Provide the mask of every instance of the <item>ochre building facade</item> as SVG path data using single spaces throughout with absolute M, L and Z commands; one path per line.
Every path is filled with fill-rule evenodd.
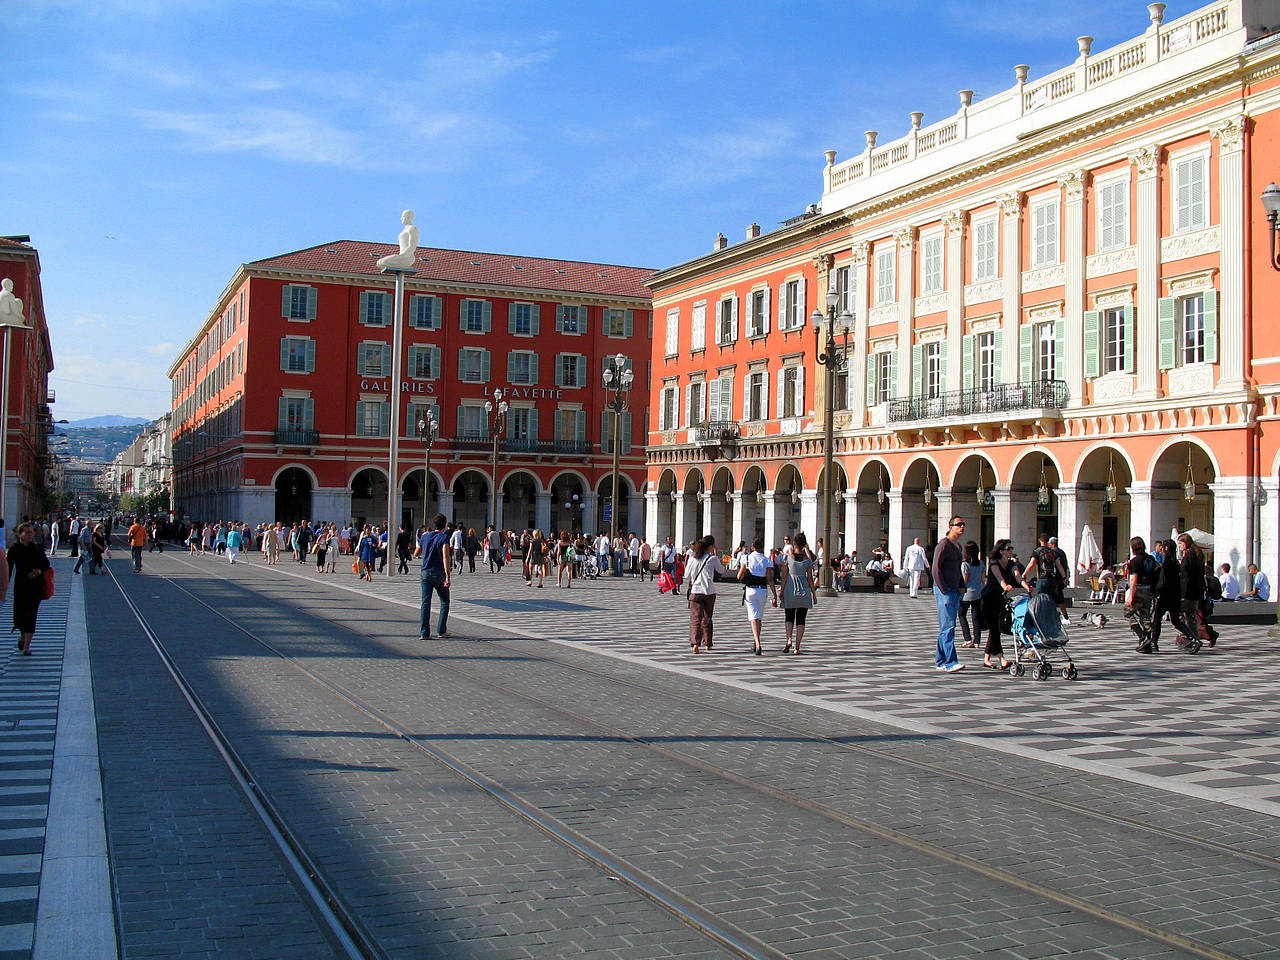
M 1110 562 L 1127 557 L 1129 536 L 1162 537 L 1194 527 L 1214 535 L 1214 561 L 1280 568 L 1280 276 L 1269 262 L 1269 225 L 1258 197 L 1280 175 L 1280 40 L 1262 24 L 1280 24 L 1280 3 L 1226 0 L 1165 23 L 1162 4 L 1151 5 L 1144 33 L 1097 53 L 1083 36 L 1074 63 L 1038 80 L 1018 65 L 1013 87 L 980 102 L 961 90 L 957 112 L 929 126 L 914 112 L 908 134 L 886 143 L 873 131 L 852 158 L 827 153 L 821 202 L 777 230 L 728 245 L 651 278 L 655 320 L 647 487 L 649 536 L 688 540 L 705 531 L 732 545 L 759 534 L 772 546 L 796 528 L 820 537 L 828 479 L 823 475 L 827 377 L 810 317 L 834 292 L 835 312 L 852 314 L 845 371 L 835 373 L 832 515 L 836 551 L 856 550 L 862 560 L 883 541 L 897 559 L 914 537 L 935 543 L 950 514 L 961 514 L 983 547 L 1006 535 L 1026 554 L 1040 530 L 1054 533 L 1074 559 L 1087 524 Z

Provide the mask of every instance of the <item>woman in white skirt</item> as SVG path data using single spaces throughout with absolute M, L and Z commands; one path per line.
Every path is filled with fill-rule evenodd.
M 762 654 L 761 637 L 762 619 L 767 597 L 774 607 L 778 602 L 772 561 L 763 551 L 764 543 L 762 538 L 758 537 L 753 540 L 753 550 L 738 568 L 738 580 L 744 584 L 744 603 L 747 609 L 753 637 L 753 653 L 758 656 Z

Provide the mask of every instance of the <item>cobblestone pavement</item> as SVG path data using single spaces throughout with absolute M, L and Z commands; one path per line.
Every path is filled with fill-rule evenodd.
M 722 602 L 715 655 L 692 657 L 684 643 L 685 605 L 647 585 L 601 580 L 556 593 L 528 589 L 512 574 L 457 578 L 454 631 L 464 637 L 564 637 L 558 646 L 517 639 L 416 641 L 415 579 L 365 584 L 287 563 L 277 568 L 166 556 L 124 584 L 166 628 L 176 656 L 274 795 L 280 796 L 396 956 L 490 956 L 566 955 L 556 942 L 593 956 L 717 955 L 687 929 L 469 792 L 367 718 L 329 696 L 155 574 L 165 574 L 316 671 L 335 678 L 424 738 L 526 796 L 529 800 L 788 956 L 1180 956 L 1178 950 L 970 871 L 968 861 L 1099 904 L 1236 956 L 1268 956 L 1280 946 L 1273 906 L 1280 894 L 1280 870 L 1234 856 L 1233 849 L 1280 857 L 1268 795 L 1191 783 L 1077 755 L 1057 738 L 1067 716 L 1072 740 L 1089 726 L 1104 734 L 1120 704 L 1129 724 L 1162 726 L 1129 733 L 1130 741 L 1175 737 L 1165 720 L 1188 712 L 1187 691 L 1209 674 L 1223 687 L 1225 659 L 1245 641 L 1231 636 L 1211 656 L 1138 660 L 1108 630 L 1077 644 L 1084 679 L 1074 684 L 932 671 L 929 602 L 898 597 L 841 598 L 818 609 L 802 657 L 749 657 L 740 607 Z M 1225 845 L 1212 849 L 1139 829 L 1147 820 Z M 1252 729 L 1216 730 L 1217 750 L 1231 760 Z M 1112 770 L 1174 790 L 1087 775 Z M 1018 721 L 1031 709 L 1054 716 L 1051 727 Z M 1139 716 L 1132 705 L 1150 690 L 1163 699 Z M 1130 743 L 1132 756 L 1160 756 L 1157 745 Z M 962 737 L 937 738 L 933 728 L 963 728 Z M 1085 813 L 1125 817 L 1134 830 Z M 822 639 L 838 620 L 847 639 Z M 1207 789 L 1230 806 L 1204 804 Z M 1041 810 L 1037 795 L 1064 801 Z
M 496 575 L 484 572 L 454 576 L 452 615 L 465 632 L 461 618 L 522 636 L 565 641 L 607 654 L 888 723 L 906 730 L 967 740 L 983 746 L 1280 816 L 1280 644 L 1261 626 L 1226 626 L 1218 646 L 1191 657 L 1168 651 L 1154 657 L 1139 656 L 1115 606 L 1111 622 L 1101 629 L 1074 621 L 1069 648 L 1080 669 L 1079 681 L 1018 679 L 982 669 L 981 650 L 959 650 L 967 671 L 958 675 L 937 674 L 931 662 L 938 624 L 931 596 L 851 594 L 821 601 L 810 617 L 802 657 L 782 656 L 782 611 L 766 610 L 766 656 L 750 657 L 750 636 L 738 589 L 728 584 L 716 607 L 717 645 L 712 655 L 691 656 L 687 644 L 687 607 L 683 597 L 659 596 L 654 585 L 625 578 L 575 582 L 572 589 L 525 588 L 517 570 Z M 276 571 L 336 585 L 417 607 L 417 577 L 363 583 L 346 573 L 319 578 L 310 565 L 282 563 Z

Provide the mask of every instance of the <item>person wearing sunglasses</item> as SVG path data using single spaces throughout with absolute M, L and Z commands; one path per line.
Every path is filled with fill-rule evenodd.
M 938 670 L 953 673 L 961 672 L 965 667 L 958 660 L 954 641 L 960 604 L 965 588 L 965 581 L 962 571 L 963 554 L 960 543 L 965 531 L 965 520 L 954 515 L 949 522 L 947 533 L 934 550 L 932 566 L 933 591 L 937 605 L 939 624 L 939 635 L 935 655 L 935 665 Z

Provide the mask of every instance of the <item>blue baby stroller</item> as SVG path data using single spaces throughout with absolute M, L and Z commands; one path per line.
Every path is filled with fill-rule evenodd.
M 1022 676 L 1029 665 L 1034 667 L 1033 675 L 1039 680 L 1047 680 L 1053 675 L 1054 669 L 1050 659 L 1056 657 L 1065 662 L 1061 665 L 1061 676 L 1067 680 L 1077 680 L 1078 672 L 1066 648 L 1069 639 L 1053 598 L 1045 593 L 1031 596 L 1020 595 L 1008 601 L 1011 616 L 1015 655 L 1009 672 L 1011 676 Z

